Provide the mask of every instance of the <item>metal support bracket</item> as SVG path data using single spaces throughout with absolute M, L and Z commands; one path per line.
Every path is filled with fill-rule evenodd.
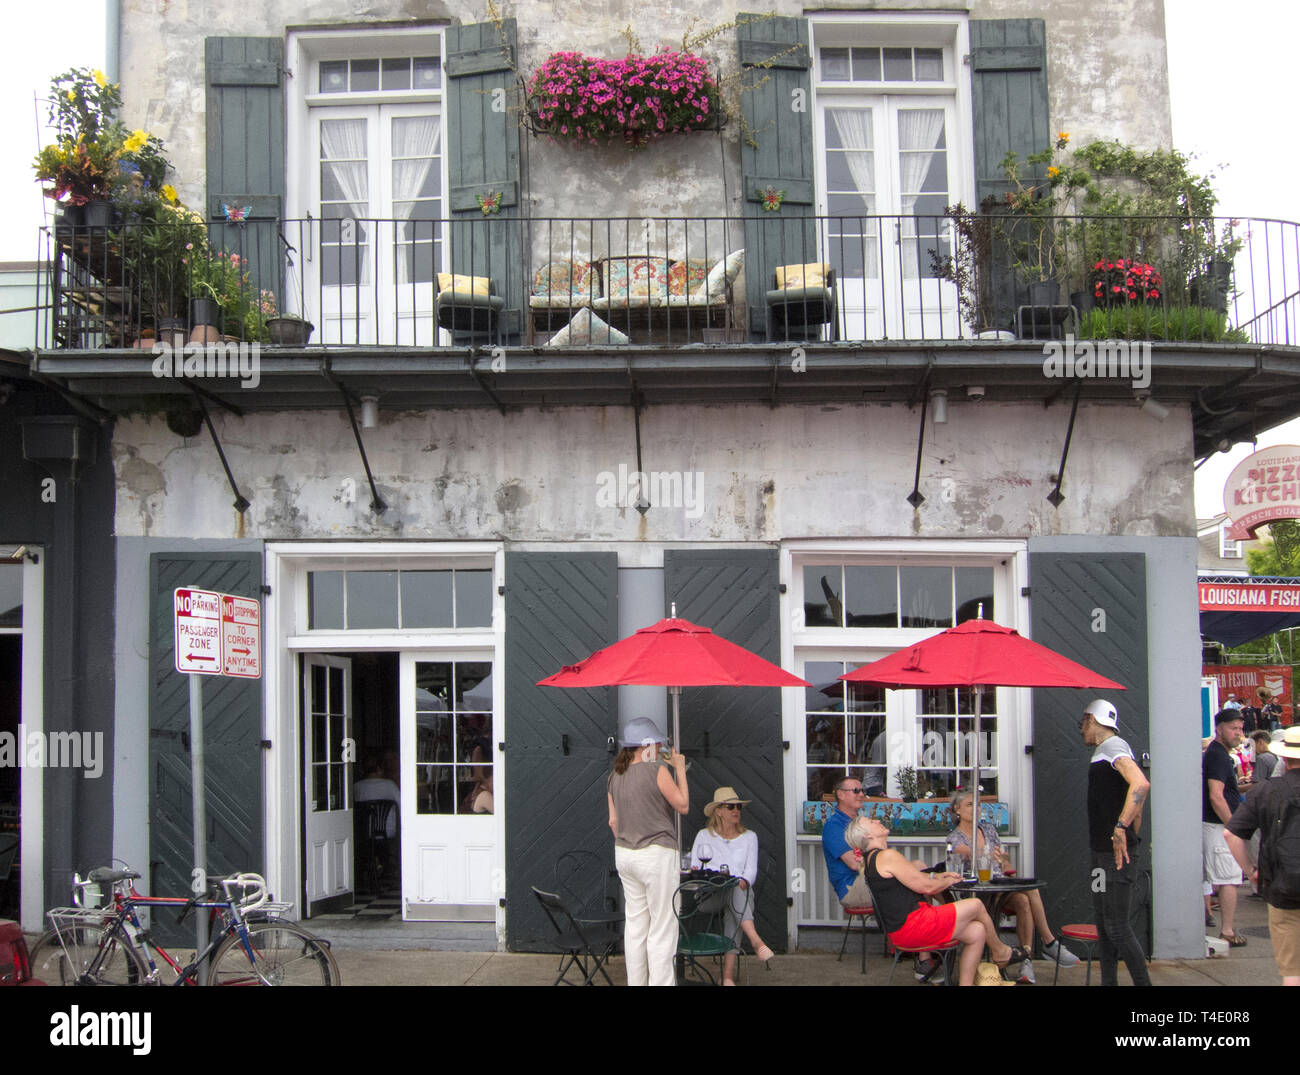
M 340 390 L 363 465 L 372 496 L 370 507 L 375 514 L 382 515 L 389 507 L 379 494 L 373 475 L 353 407 L 353 402 L 350 390 L 328 371 L 324 374 Z
M 221 444 L 211 420 L 208 410 L 204 402 L 204 394 L 192 383 L 188 385 L 194 393 L 195 401 L 215 447 L 229 484 L 235 495 L 233 505 L 241 515 L 251 506 L 250 501 L 242 495 L 237 485 Z
M 1065 467 L 1076 418 L 1082 386 L 1082 380 L 1076 382 L 1069 421 L 1059 467 L 1056 477 L 1055 487 L 1046 498 L 1054 507 L 1058 508 L 1065 498 L 1061 490 Z

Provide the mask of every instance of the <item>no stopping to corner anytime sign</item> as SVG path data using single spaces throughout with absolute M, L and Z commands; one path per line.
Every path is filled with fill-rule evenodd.
M 175 667 L 178 672 L 253 678 L 260 678 L 260 602 L 254 599 L 215 592 L 177 587 L 174 591 L 174 613 Z

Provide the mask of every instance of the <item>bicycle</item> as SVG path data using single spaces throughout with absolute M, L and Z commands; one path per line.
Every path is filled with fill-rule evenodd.
M 270 901 L 264 879 L 255 874 L 235 874 L 210 885 L 210 898 L 144 896 L 135 891 L 132 882 L 141 876 L 129 869 L 117 870 L 105 867 L 92 870 L 84 882 L 77 876 L 74 885 L 74 906 L 47 911 L 52 927 L 39 939 L 30 956 L 34 974 L 53 985 L 164 985 L 155 953 L 176 976 L 171 985 L 197 985 L 199 968 L 208 963 L 208 984 L 225 986 L 340 985 L 342 979 L 328 942 L 296 924 L 276 917 L 292 905 Z M 212 924 L 208 946 L 184 966 L 152 938 L 137 914 L 138 907 L 181 907 L 181 921 L 194 909 L 207 910 Z M 112 903 L 98 908 L 83 906 L 88 890 L 103 883 L 111 886 Z

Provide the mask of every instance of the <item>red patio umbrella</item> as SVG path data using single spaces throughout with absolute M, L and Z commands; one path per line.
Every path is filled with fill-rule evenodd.
M 676 617 L 674 604 L 671 617 L 640 629 L 633 634 L 540 681 L 538 685 L 571 688 L 585 688 L 614 685 L 640 685 L 667 686 L 673 701 L 673 744 L 680 744 L 680 696 L 683 686 L 811 686 L 806 682 L 746 649 L 713 633 L 710 629 Z
M 1064 687 L 1082 689 L 1126 690 L 1125 686 L 1098 674 L 1044 646 L 1021 636 L 1016 630 L 977 617 L 839 677 L 844 681 L 868 683 L 894 689 L 962 687 L 975 688 L 974 725 L 978 737 L 982 694 L 984 687 Z M 979 817 L 979 751 L 977 745 L 972 766 L 972 791 L 975 823 Z

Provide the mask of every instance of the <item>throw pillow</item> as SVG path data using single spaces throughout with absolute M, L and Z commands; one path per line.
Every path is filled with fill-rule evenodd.
M 549 347 L 600 345 L 625 345 L 630 343 L 629 337 L 612 327 L 589 309 L 584 308 L 577 313 L 566 326 L 553 336 L 544 346 Z

